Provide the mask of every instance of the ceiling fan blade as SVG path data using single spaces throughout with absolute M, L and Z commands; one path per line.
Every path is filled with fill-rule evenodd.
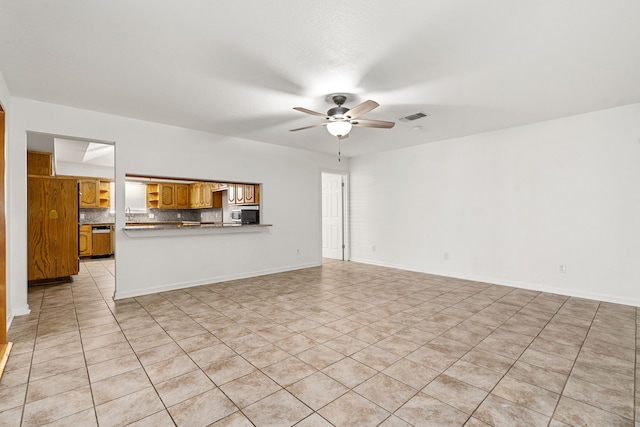
M 325 126 L 329 123 L 320 123 L 312 125 L 303 127 L 302 127 L 294 129 L 289 130 L 291 131 L 296 131 L 308 129 L 320 126 Z
M 312 115 L 322 117 L 328 120 L 330 117 L 325 114 L 317 112 L 301 107 L 293 107 L 293 109 L 298 111 L 306 113 Z
M 376 120 L 359 119 L 351 122 L 353 126 L 366 127 L 378 128 L 382 128 L 389 129 L 395 127 L 395 122 Z
M 379 105 L 376 101 L 368 100 L 352 108 L 346 112 L 345 116 L 351 119 L 354 119 L 361 116 L 378 107 Z
M 338 138 L 340 140 L 347 139 L 349 136 L 348 132 L 346 135 L 339 135 Z

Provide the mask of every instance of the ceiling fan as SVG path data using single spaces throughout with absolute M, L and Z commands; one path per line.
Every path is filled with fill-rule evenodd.
M 352 126 L 391 129 L 396 123 L 388 121 L 361 119 L 360 117 L 379 106 L 376 101 L 368 100 L 350 109 L 343 106 L 347 99 L 347 95 L 337 94 L 334 95 L 329 95 L 327 98 L 332 100 L 337 106 L 330 109 L 324 114 L 300 107 L 294 107 L 294 109 L 308 114 L 324 118 L 327 121 L 317 124 L 289 130 L 296 131 L 322 126 L 326 126 L 328 131 L 339 139 L 347 139 Z

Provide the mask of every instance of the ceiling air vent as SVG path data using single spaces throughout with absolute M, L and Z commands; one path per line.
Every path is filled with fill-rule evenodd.
M 399 119 L 399 121 L 408 122 L 420 119 L 429 115 L 423 112 L 416 112 L 418 113 L 411 114 L 406 116 Z

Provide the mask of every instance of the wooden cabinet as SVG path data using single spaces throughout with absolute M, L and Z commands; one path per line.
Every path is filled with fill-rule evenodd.
M 91 233 L 92 229 L 92 225 L 81 225 L 79 228 L 79 256 L 92 256 L 92 235 Z
M 212 194 L 218 187 L 218 183 L 206 182 L 198 182 L 190 184 L 189 188 L 190 196 L 189 207 L 195 209 L 210 208 L 214 207 L 213 205 Z
M 36 177 L 30 176 L 27 181 L 28 276 L 28 281 L 65 277 L 78 274 L 79 269 L 78 254 L 78 186 L 77 179 L 70 179 L 50 177 Z
M 189 208 L 190 192 L 190 188 L 188 184 L 160 183 L 149 183 L 147 186 L 147 208 L 176 209 L 185 209 Z
M 252 205 L 259 204 L 259 185 L 247 184 L 228 184 L 228 203 L 232 205 Z
M 79 179 L 80 194 L 79 198 L 80 208 L 109 208 L 110 204 L 110 181 L 106 181 L 97 179 Z
M 189 208 L 189 184 L 175 184 L 175 190 L 176 208 L 181 209 L 185 209 Z
M 102 226 L 97 230 L 93 230 L 92 226 L 92 251 L 91 255 L 94 256 L 110 255 L 113 253 L 112 250 L 111 238 L 112 228 L 111 226 Z
M 31 175 L 52 176 L 52 153 L 45 152 L 27 151 L 27 174 Z

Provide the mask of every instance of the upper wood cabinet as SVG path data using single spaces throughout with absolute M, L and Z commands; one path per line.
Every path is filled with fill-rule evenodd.
M 78 274 L 79 269 L 78 252 L 78 184 L 76 179 L 49 177 L 28 177 L 27 182 L 28 277 L 28 281 L 65 277 Z
M 147 208 L 176 209 L 185 209 L 189 208 L 190 192 L 189 184 L 159 183 L 150 183 L 146 185 L 147 191 Z
M 27 174 L 31 175 L 52 176 L 52 153 L 45 152 L 27 151 Z
M 97 179 L 85 179 L 83 178 L 78 181 L 80 189 L 79 202 L 79 208 L 109 208 L 110 204 L 110 183 L 111 182 Z
M 218 183 L 208 182 L 196 182 L 189 185 L 189 195 L 190 193 L 189 207 L 195 209 L 210 208 L 214 207 L 213 204 L 212 193 L 218 189 Z
M 179 209 L 185 209 L 189 208 L 189 184 L 175 184 L 175 198 L 176 200 L 175 207 Z
M 228 203 L 232 205 L 252 205 L 259 204 L 259 185 L 249 184 L 228 184 Z

